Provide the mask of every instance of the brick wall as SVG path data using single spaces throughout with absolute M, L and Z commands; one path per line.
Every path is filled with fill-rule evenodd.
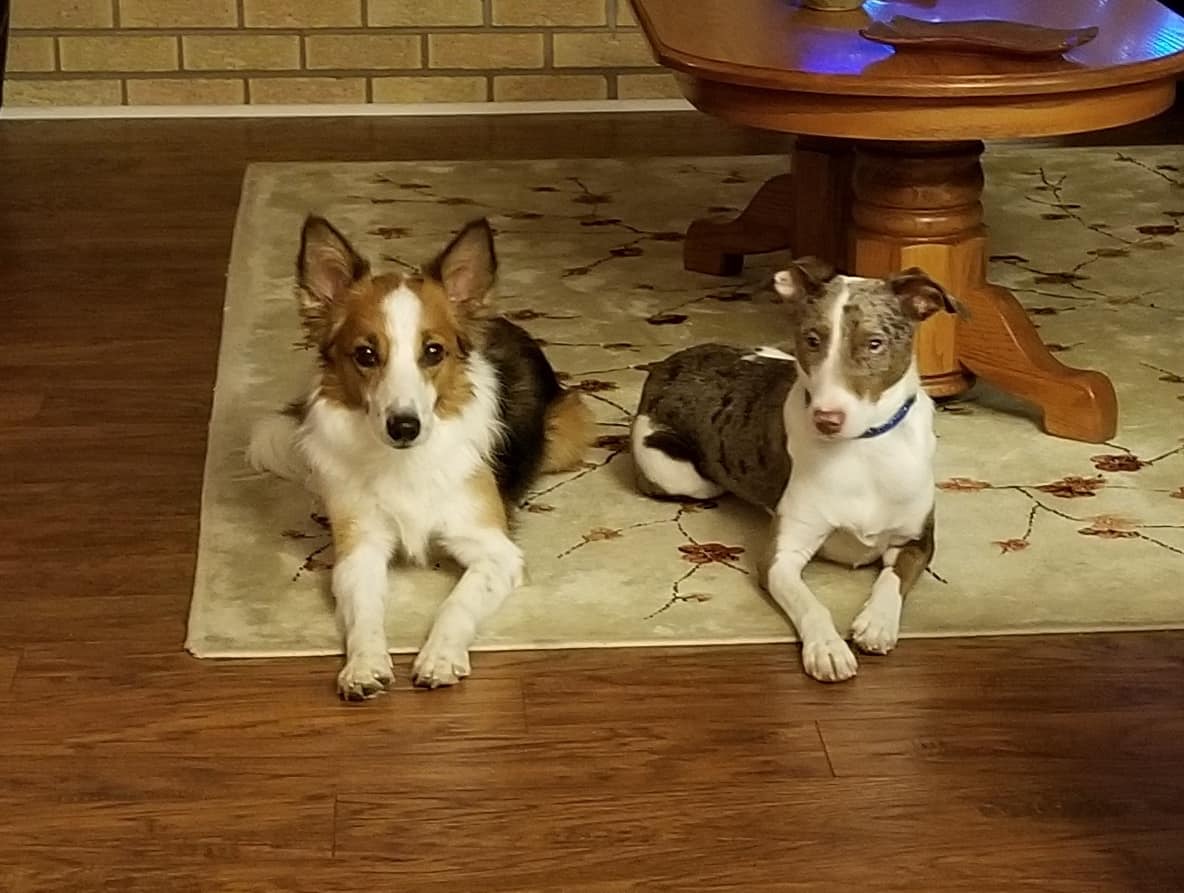
M 671 77 L 656 67 L 626 0 L 13 0 L 5 105 L 16 106 L 386 103 L 660 98 L 679 96 Z

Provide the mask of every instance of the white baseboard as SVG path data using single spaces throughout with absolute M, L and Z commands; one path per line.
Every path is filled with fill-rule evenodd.
M 607 100 L 398 104 L 171 106 L 15 107 L 0 108 L 0 119 L 11 120 L 203 118 L 381 117 L 410 116 L 456 116 L 567 113 L 638 112 L 690 111 L 693 107 L 683 99 L 636 99 L 632 100 Z

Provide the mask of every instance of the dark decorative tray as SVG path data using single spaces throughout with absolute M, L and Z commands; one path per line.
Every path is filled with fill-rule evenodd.
M 1098 27 L 1062 30 L 1016 22 L 995 20 L 973 20 L 934 23 L 896 15 L 889 22 L 875 22 L 859 32 L 867 39 L 899 48 L 912 47 L 1032 57 L 1057 56 L 1092 41 L 1098 34 Z

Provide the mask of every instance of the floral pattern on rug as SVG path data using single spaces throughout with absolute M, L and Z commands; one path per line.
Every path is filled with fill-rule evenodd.
M 786 326 L 769 282 L 788 254 L 751 258 L 742 277 L 717 279 L 681 269 L 682 232 L 702 213 L 733 214 L 784 162 L 774 157 L 523 162 L 258 165 L 248 175 L 235 243 L 211 437 L 189 648 L 201 656 L 338 652 L 327 581 L 333 558 L 328 523 L 307 493 L 243 468 L 242 449 L 250 423 L 306 387 L 312 362 L 297 325 L 290 272 L 301 220 L 310 210 L 328 215 L 377 264 L 409 269 L 431 256 L 466 219 L 487 214 L 498 233 L 501 311 L 536 337 L 568 387 L 580 390 L 597 413 L 600 435 L 581 470 L 541 480 L 520 506 L 515 533 L 527 556 L 530 579 L 482 633 L 481 648 L 792 641 L 789 625 L 758 588 L 758 569 L 768 546 L 768 516 L 729 499 L 678 505 L 646 499 L 633 490 L 626 431 L 647 367 L 676 350 L 705 341 L 777 345 Z M 1184 570 L 1184 300 L 1179 283 L 1184 195 L 1177 147 L 1160 148 L 1000 151 L 987 154 L 987 213 L 992 232 L 992 279 L 1016 292 L 1049 345 L 1066 363 L 1106 371 L 1119 390 L 1121 432 L 1110 445 L 1079 444 L 1043 436 L 1024 407 L 985 385 L 939 412 L 937 555 L 930 573 L 907 600 L 904 636 L 1183 626 L 1184 610 L 1178 583 Z M 393 568 L 389 621 L 391 641 L 401 651 L 415 650 L 457 571 L 444 565 L 424 570 Z M 814 563 L 807 578 L 843 626 L 869 592 L 873 573 Z

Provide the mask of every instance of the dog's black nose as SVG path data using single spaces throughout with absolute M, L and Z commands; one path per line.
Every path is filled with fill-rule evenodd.
M 400 445 L 407 445 L 416 439 L 420 433 L 421 427 L 419 419 L 413 416 L 396 415 L 388 417 L 386 424 L 387 433 L 393 442 Z

